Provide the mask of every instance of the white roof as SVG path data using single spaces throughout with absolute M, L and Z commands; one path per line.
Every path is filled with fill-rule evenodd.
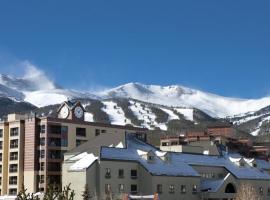
M 94 154 L 83 153 L 77 156 L 74 157 L 81 157 L 71 166 L 70 166 L 69 170 L 74 171 L 78 171 L 86 169 L 95 162 L 98 158 L 99 157 L 95 157 Z M 70 161 L 72 159 L 71 157 Z M 83 155 L 85 156 L 82 156 Z
M 148 162 L 139 155 L 141 155 L 146 152 L 154 152 L 158 151 L 156 148 L 141 141 L 131 136 L 127 136 L 127 148 L 119 149 L 116 148 L 102 147 L 101 152 L 101 159 L 106 159 L 125 160 L 134 161 L 139 163 L 145 167 L 149 172 L 155 175 L 187 176 L 201 176 L 193 168 L 192 166 L 197 165 L 216 167 L 223 167 L 236 177 L 242 179 L 261 179 L 270 180 L 270 175 L 263 170 L 259 167 L 254 167 L 247 165 L 241 167 L 235 164 L 235 161 L 239 161 L 244 158 L 236 158 L 233 156 L 214 156 L 194 154 L 178 153 L 170 153 L 170 162 L 165 162 L 161 159 L 156 159 L 155 162 L 151 163 Z

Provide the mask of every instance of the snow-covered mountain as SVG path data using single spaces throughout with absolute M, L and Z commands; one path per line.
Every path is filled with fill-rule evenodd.
M 231 98 L 220 96 L 213 94 L 177 85 L 167 86 L 149 85 L 145 85 L 138 83 L 129 83 L 115 88 L 100 92 L 99 94 L 104 98 L 114 98 L 118 97 L 125 98 L 131 98 L 136 99 L 147 102 L 170 106 L 176 106 L 196 108 L 201 110 L 214 117 L 218 117 L 222 118 L 227 116 L 231 116 L 258 110 L 270 105 L 270 97 L 267 97 L 259 99 L 245 99 Z
M 18 78 L 13 76 L 5 75 L 0 74 L 0 97 L 4 97 L 9 98 L 16 101 L 24 101 L 32 104 L 38 107 L 41 107 L 60 103 L 69 99 L 80 98 L 90 98 L 94 99 L 99 98 L 94 95 L 87 92 L 83 92 L 75 90 L 64 89 L 57 86 L 54 82 L 49 79 L 41 72 L 37 70 L 26 76 Z
M 0 97 L 10 99 L 16 102 L 20 102 L 29 103 L 34 106 L 41 107 L 58 104 L 69 99 L 80 99 L 89 102 L 84 105 L 91 109 L 87 114 L 87 119 L 91 121 L 103 121 L 115 124 L 132 124 L 138 126 L 142 126 L 153 129 L 158 128 L 165 130 L 168 128 L 168 123 L 173 120 L 183 120 L 189 123 L 195 124 L 203 120 L 211 120 L 212 117 L 217 118 L 226 118 L 230 120 L 237 126 L 254 135 L 263 133 L 268 131 L 268 125 L 270 113 L 270 97 L 258 99 L 244 99 L 225 97 L 177 85 L 166 86 L 152 85 L 146 85 L 138 83 L 129 83 L 118 87 L 97 92 L 88 92 L 61 88 L 56 84 L 41 71 L 31 65 L 29 70 L 25 75 L 18 77 L 0 74 Z M 29 107 L 27 103 L 24 107 Z M 8 113 L 7 109 L 4 113 Z

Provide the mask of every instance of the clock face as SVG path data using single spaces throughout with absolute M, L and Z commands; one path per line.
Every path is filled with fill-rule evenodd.
M 84 113 L 83 114 L 83 109 L 82 108 L 78 106 L 78 107 L 75 108 L 74 113 L 77 118 L 82 118 Z
M 60 114 L 61 118 L 67 118 L 69 114 L 69 109 L 65 106 L 61 109 Z

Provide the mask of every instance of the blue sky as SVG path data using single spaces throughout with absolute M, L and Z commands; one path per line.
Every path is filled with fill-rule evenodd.
M 112 87 L 129 82 L 141 82 L 147 84 L 158 84 L 163 85 L 180 84 L 227 96 L 233 96 L 247 98 L 256 98 L 270 94 L 270 11 L 270 1 L 236 1 L 230 0 L 224 1 L 208 0 L 168 1 L 148 0 L 82 1 L 61 0 L 37 1 L 4 1 L 0 1 L 0 72 L 9 73 L 14 62 L 27 60 L 42 69 L 60 85 L 71 88 L 89 89 L 100 86 Z

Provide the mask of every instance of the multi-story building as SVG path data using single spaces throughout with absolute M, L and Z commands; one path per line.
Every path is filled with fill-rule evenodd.
M 105 124 L 101 123 L 87 122 L 83 119 L 85 111 L 80 102 L 64 102 L 59 108 L 57 117 L 38 117 L 33 114 L 25 116 L 16 114 L 8 115 L 8 119 L 0 123 L 0 167 L 1 195 L 6 194 L 13 195 L 18 193 L 23 183 L 28 192 L 45 191 L 48 185 L 53 184 L 61 189 L 61 183 L 63 154 L 88 141 L 105 134 L 110 138 L 110 134 L 116 134 L 120 139 L 118 140 L 124 142 L 125 134 L 130 133 L 142 134 L 144 138 L 146 129 L 137 128 L 130 126 L 122 126 Z
M 81 195 L 84 188 L 87 185 L 92 197 L 99 200 L 108 199 L 124 199 L 127 195 L 139 200 L 141 196 L 153 197 L 153 194 L 158 194 L 160 200 L 175 200 L 179 199 L 188 200 L 229 200 L 234 199 L 241 184 L 250 184 L 261 200 L 269 199 L 270 195 L 270 173 L 269 175 L 270 164 L 263 160 L 247 159 L 235 154 L 229 154 L 225 153 L 217 156 L 212 156 L 200 154 L 165 152 L 160 150 L 144 142 L 129 134 L 126 137 L 126 142 L 124 146 L 119 145 L 107 147 L 102 146 L 106 141 L 96 139 L 90 141 L 66 154 L 63 165 L 63 185 L 71 184 L 71 188 L 75 190 L 75 199 L 82 199 Z M 96 151 L 97 146 L 101 146 L 99 151 Z M 100 144 L 96 146 L 92 144 Z
M 24 148 L 24 131 L 25 127 L 24 116 L 20 115 L 12 114 L 8 116 L 7 121 L 0 123 L 0 164 L 1 162 L 0 168 L 0 172 L 1 194 L 13 194 L 11 195 L 17 194 L 18 189 L 20 189 L 23 183 Z

